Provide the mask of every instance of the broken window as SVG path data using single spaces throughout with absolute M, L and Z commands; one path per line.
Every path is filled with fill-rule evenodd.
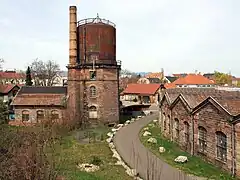
M 37 113 L 37 121 L 45 119 L 44 118 L 44 111 L 40 110 L 38 110 Z
M 58 111 L 54 110 L 51 112 L 51 120 L 58 120 L 59 119 L 59 115 Z
M 96 80 L 96 71 L 90 71 L 90 80 Z
M 175 119 L 175 136 L 178 140 L 179 138 L 179 121 L 176 117 Z
M 217 158 L 223 161 L 226 161 L 227 159 L 227 136 L 222 132 L 219 131 L 216 133 L 217 137 Z
M 198 134 L 199 148 L 198 147 L 199 152 L 204 153 L 206 153 L 207 143 L 206 136 L 207 138 L 207 130 L 203 127 L 200 126 L 198 129 Z

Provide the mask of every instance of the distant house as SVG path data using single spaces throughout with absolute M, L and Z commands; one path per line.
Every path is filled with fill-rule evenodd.
M 180 77 L 172 76 L 165 76 L 165 81 L 166 79 L 167 83 L 171 83 L 178 79 Z
M 206 73 L 204 74 L 203 75 L 203 76 L 211 80 L 214 80 L 216 78 L 214 76 L 216 75 L 213 73 Z
M 234 77 L 232 77 L 232 85 L 235 86 L 239 86 L 240 84 L 240 78 Z
M 132 101 L 141 103 L 152 104 L 157 103 L 159 98 L 159 94 L 160 84 L 128 84 L 127 88 L 121 93 L 121 100 L 126 101 Z
M 177 79 L 177 80 L 172 83 L 174 85 L 177 87 L 192 88 L 197 87 L 197 88 L 214 87 L 215 84 L 213 80 L 209 80 L 209 79 L 200 74 L 189 74 L 184 77 L 181 77 Z
M 158 78 L 147 78 L 143 77 L 141 78 L 136 82 L 139 84 L 160 84 L 161 82 L 162 81 Z
M 11 102 L 11 101 L 13 98 L 17 93 L 20 88 L 18 85 L 8 84 L 6 84 L 2 85 L 4 84 L 0 85 L 0 97 L 3 101 L 3 102 L 7 103 Z
M 178 74 L 172 74 L 173 76 L 178 78 L 185 77 L 189 74 L 185 73 L 180 73 Z
M 25 74 L 23 73 L 19 73 L 15 71 L 1 71 L 0 74 L 0 83 L 3 84 L 25 84 Z
M 152 73 L 147 74 L 146 73 L 145 78 L 157 78 L 161 80 L 164 79 L 164 73 L 162 72 L 154 72 Z
M 49 120 L 55 121 L 56 120 L 61 120 L 65 111 L 65 104 L 67 92 L 67 88 L 65 87 L 33 87 L 23 86 L 14 98 L 12 103 L 13 109 L 15 113 L 15 120 L 10 122 L 12 123 L 11 124 L 21 125 L 22 123 L 29 124 L 36 123 Z

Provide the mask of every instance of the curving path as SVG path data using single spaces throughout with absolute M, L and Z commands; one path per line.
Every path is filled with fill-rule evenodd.
M 186 175 L 186 174 L 179 170 L 169 165 L 160 159 L 152 153 L 146 148 L 143 145 L 140 141 L 139 137 L 139 133 L 141 129 L 153 120 L 156 119 L 158 115 L 154 113 L 154 114 L 144 117 L 139 120 L 120 129 L 116 134 L 114 138 L 114 143 L 118 152 L 122 158 L 131 168 L 136 169 L 140 176 L 145 180 L 193 180 L 202 179 L 195 177 Z

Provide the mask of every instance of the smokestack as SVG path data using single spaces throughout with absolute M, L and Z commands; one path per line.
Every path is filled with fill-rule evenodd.
M 77 62 L 77 7 L 75 6 L 70 6 L 69 11 L 70 15 L 69 32 L 69 65 L 72 66 L 70 65 L 75 65 Z

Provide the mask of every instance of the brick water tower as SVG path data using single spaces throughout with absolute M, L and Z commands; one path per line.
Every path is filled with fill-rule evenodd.
M 116 25 L 108 20 L 97 17 L 95 18 L 90 18 L 77 21 L 77 10 L 76 6 L 70 6 L 70 24 L 69 28 L 70 32 L 69 41 L 69 54 L 68 75 L 68 112 L 71 112 L 71 118 L 80 122 L 82 125 L 103 124 L 115 123 L 119 121 L 119 73 L 121 66 L 121 62 L 116 60 Z

